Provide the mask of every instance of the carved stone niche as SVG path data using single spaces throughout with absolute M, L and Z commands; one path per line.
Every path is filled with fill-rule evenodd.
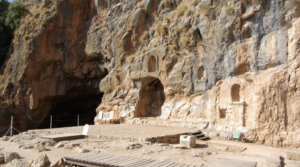
M 149 53 L 143 57 L 143 63 L 142 78 L 151 77 L 159 78 L 158 77 L 161 70 L 161 63 L 162 61 L 159 55 Z
M 238 81 L 234 82 L 233 81 L 233 84 L 227 84 L 229 85 L 222 88 L 221 93 L 221 99 L 218 103 L 218 119 L 220 124 L 228 126 L 239 127 L 244 127 L 246 123 L 246 119 L 245 114 L 246 116 L 245 109 L 246 103 L 244 99 L 245 99 L 243 91 L 244 89 L 243 85 Z
M 205 68 L 202 66 L 199 67 L 197 73 L 198 71 L 197 79 L 195 83 L 195 91 L 198 92 L 205 92 L 206 90 L 206 75 Z

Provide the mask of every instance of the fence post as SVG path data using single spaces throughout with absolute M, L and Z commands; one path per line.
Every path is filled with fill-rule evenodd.
M 77 116 L 77 126 L 79 126 L 79 113 Z
M 52 129 L 52 114 L 50 117 L 50 129 Z
M 11 116 L 11 123 L 10 132 L 10 136 L 12 136 L 13 132 L 12 133 L 13 129 L 13 116 Z

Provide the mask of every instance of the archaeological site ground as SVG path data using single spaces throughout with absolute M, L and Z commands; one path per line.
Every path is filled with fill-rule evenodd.
M 19 0 L 10 4 L 21 4 L 28 10 L 14 22 L 7 25 L 12 8 L 2 11 L 3 4 L 0 8 L 0 63 L 2 52 L 6 55 L 1 66 L 0 86 L 0 165 L 9 166 L 65 166 L 68 158 L 80 153 L 87 157 L 113 155 L 115 166 L 127 164 L 122 159 L 129 161 L 126 157 L 136 158 L 138 162 L 132 166 L 142 166 L 151 161 L 152 166 L 241 166 L 245 167 L 254 166 L 263 167 L 300 166 L 300 0 Z M 81 134 L 85 124 L 90 125 L 86 139 L 71 139 L 55 141 L 42 137 L 52 135 Z M 11 40 L 6 49 L 1 48 L 5 34 L 1 28 L 3 19 L 6 26 L 18 23 L 11 35 Z M 191 148 L 181 145 L 181 135 L 194 136 L 196 146 Z

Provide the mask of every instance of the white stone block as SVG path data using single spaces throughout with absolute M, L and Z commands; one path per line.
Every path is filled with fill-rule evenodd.
M 102 120 L 102 111 L 100 111 L 98 115 L 98 119 L 101 120 Z
M 196 146 L 196 137 L 194 136 L 185 135 L 181 135 L 180 138 L 180 145 L 187 146 L 185 147 L 191 148 L 195 148 Z

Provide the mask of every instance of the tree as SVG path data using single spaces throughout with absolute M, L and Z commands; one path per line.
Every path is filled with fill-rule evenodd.
M 12 38 L 12 30 L 11 32 L 10 28 L 5 25 L 5 19 L 2 17 L 0 17 L 0 65 L 2 65 L 6 58 L 9 48 Z
M 10 27 L 13 30 L 15 30 L 19 25 L 21 17 L 26 15 L 26 14 L 30 12 L 27 9 L 25 5 L 17 1 L 14 1 L 14 2 L 10 4 L 8 8 L 8 12 L 6 20 L 6 25 Z
M 2 15 L 3 16 L 4 15 L 3 12 L 7 11 L 8 5 L 9 7 L 9 2 L 6 0 L 0 0 L 0 17 Z

